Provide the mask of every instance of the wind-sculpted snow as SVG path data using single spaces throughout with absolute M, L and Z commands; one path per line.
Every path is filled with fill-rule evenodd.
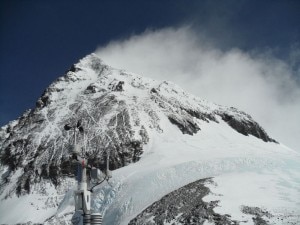
M 171 142 L 178 139 L 185 139 L 182 151 L 188 146 L 193 146 L 193 141 L 189 141 L 191 137 L 197 138 L 199 134 L 206 135 L 206 127 L 216 127 L 216 131 L 227 129 L 222 133 L 209 135 L 215 139 L 208 154 L 218 155 L 222 150 L 217 139 L 228 133 L 233 135 L 232 143 L 239 139 L 251 143 L 255 140 L 270 145 L 280 147 L 249 115 L 236 109 L 217 105 L 200 99 L 186 92 L 174 84 L 166 81 L 161 82 L 145 78 L 135 74 L 112 68 L 102 62 L 95 54 L 91 54 L 72 66 L 66 73 L 51 84 L 37 101 L 36 108 L 27 111 L 19 118 L 0 129 L 1 176 L 0 191 L 2 201 L 7 201 L 15 196 L 24 197 L 28 195 L 45 195 L 50 194 L 46 187 L 51 186 L 51 195 L 58 196 L 70 188 L 70 182 L 74 177 L 76 166 L 70 159 L 74 137 L 74 129 L 64 130 L 65 125 L 75 126 L 78 121 L 82 121 L 83 133 L 76 132 L 76 141 L 80 144 L 82 155 L 88 159 L 90 164 L 103 169 L 106 164 L 107 155 L 110 155 L 109 166 L 112 170 L 123 168 L 141 162 L 153 154 L 163 154 L 163 142 L 167 140 Z M 164 158 L 166 166 L 169 162 L 168 158 L 178 151 L 169 151 L 167 158 Z M 186 180 L 171 187 L 172 190 L 187 184 Z M 237 146 L 240 152 L 249 152 L 251 144 L 247 144 L 244 150 Z M 252 150 L 256 152 L 265 150 L 258 145 Z M 44 203 L 43 197 L 37 197 L 40 205 Z M 44 217 L 54 215 L 45 211 Z M 61 197 L 56 199 L 56 204 L 63 199 Z M 206 143 L 204 138 L 200 143 Z M 154 143 L 157 151 L 153 149 Z M 140 168 L 148 167 L 145 165 Z

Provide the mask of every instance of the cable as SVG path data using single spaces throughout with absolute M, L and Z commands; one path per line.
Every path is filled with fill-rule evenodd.
M 106 175 L 103 180 L 94 185 L 94 186 L 88 191 L 93 192 L 93 189 L 97 186 L 104 182 L 107 178 L 109 176 Z

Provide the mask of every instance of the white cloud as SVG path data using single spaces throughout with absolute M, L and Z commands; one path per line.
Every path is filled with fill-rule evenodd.
M 133 36 L 125 40 L 111 42 L 107 46 L 98 48 L 96 52 L 105 62 L 114 67 L 126 70 L 159 80 L 170 80 L 192 93 L 200 97 L 223 105 L 234 106 L 248 113 L 265 128 L 272 137 L 300 152 L 300 87 L 296 84 L 292 69 L 289 64 L 274 57 L 269 53 L 247 53 L 235 48 L 224 52 L 214 46 L 209 40 L 199 33 L 194 32 L 188 27 L 182 27 L 177 29 L 170 28 L 152 31 L 147 31 L 142 34 Z

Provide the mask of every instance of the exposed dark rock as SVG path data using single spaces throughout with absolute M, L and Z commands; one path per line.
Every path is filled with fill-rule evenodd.
M 154 88 L 152 88 L 150 92 L 152 94 L 157 94 L 159 92 Z
M 274 139 L 270 138 L 264 130 L 260 127 L 258 123 L 257 123 L 251 119 L 247 120 L 241 120 L 233 116 L 226 113 L 220 113 L 221 118 L 230 126 L 238 132 L 244 135 L 248 136 L 249 134 L 261 139 L 266 142 L 273 142 L 277 143 Z
M 85 93 L 87 94 L 92 93 L 96 93 L 98 89 L 97 85 L 93 84 L 91 84 L 86 88 Z
M 185 111 L 190 115 L 191 115 L 191 116 L 204 121 L 209 122 L 209 120 L 211 121 L 218 122 L 214 115 L 215 114 L 202 113 L 204 112 L 196 111 L 191 109 L 181 108 L 181 109 Z
M 198 125 L 192 121 L 183 119 L 180 119 L 174 116 L 170 115 L 168 118 L 171 123 L 175 125 L 180 129 L 183 134 L 187 134 L 192 135 L 198 132 L 200 129 Z
M 40 140 L 37 145 L 33 141 L 36 136 L 47 124 L 56 118 L 56 112 L 52 108 L 47 111 L 46 117 L 38 110 L 33 111 L 20 119 L 18 124 L 13 128 L 8 129 L 11 135 L 10 138 L 4 139 L 5 145 L 2 145 L 1 158 L 1 163 L 9 166 L 10 170 L 14 171 L 19 168 L 23 167 L 24 157 L 28 160 L 35 160 L 35 164 L 26 164 L 24 168 L 24 177 L 32 176 L 32 179 L 26 183 L 26 189 L 30 190 L 31 182 L 39 182 L 41 178 L 50 180 L 55 185 L 59 185 L 62 177 L 67 176 L 73 177 L 76 167 L 61 156 L 71 151 L 70 147 L 74 141 L 73 133 L 74 129 L 64 130 L 65 124 L 73 124 L 77 122 L 79 117 L 84 119 L 82 126 L 87 137 L 92 137 L 88 144 L 88 151 L 84 154 L 92 164 L 98 165 L 102 169 L 106 169 L 106 152 L 110 152 L 110 169 L 116 169 L 135 162 L 139 160 L 143 150 L 143 145 L 149 141 L 147 130 L 140 124 L 137 130 L 140 140 L 134 140 L 134 135 L 130 121 L 131 116 L 124 101 L 117 101 L 114 95 L 103 94 L 102 96 L 93 100 L 90 107 L 95 110 L 88 112 L 79 102 L 69 106 L 71 110 L 77 117 L 68 117 L 59 124 L 60 133 L 55 134 L 47 133 Z M 105 134 L 100 133 L 94 128 L 90 128 L 95 122 L 101 120 L 101 118 L 110 113 L 113 108 L 117 108 L 118 113 L 112 114 L 111 118 L 108 122 Z M 18 185 L 19 195 L 24 194 L 25 182 L 21 177 Z M 77 143 L 83 143 L 83 134 L 78 131 L 77 138 Z M 24 139 L 20 138 L 27 134 L 27 132 L 33 134 Z M 26 131 L 22 136 L 17 133 Z
M 70 176 L 70 177 L 74 176 L 74 175 L 76 171 L 76 164 L 72 163 L 71 159 L 67 159 L 69 160 L 62 161 L 60 165 L 60 168 L 59 169 L 61 174 L 66 176 Z
M 184 224 L 195 225 L 202 224 L 206 221 L 216 224 L 221 225 L 230 225 L 239 224 L 238 221 L 231 220 L 229 215 L 220 215 L 222 214 L 215 213 L 213 209 L 218 205 L 216 201 L 209 202 L 205 202 L 201 199 L 210 192 L 208 188 L 204 185 L 207 182 L 212 182 L 210 178 L 206 179 L 202 179 L 195 182 L 189 184 L 170 193 L 154 203 L 143 211 L 137 216 L 129 222 L 129 225 L 142 225 L 161 224 L 159 225 L 168 224 Z
M 41 172 L 40 176 L 43 178 L 48 179 L 49 178 L 48 165 L 47 164 L 43 164 L 41 167 Z
M 21 184 L 18 184 L 17 188 L 16 189 L 16 195 L 19 196 L 20 196 L 22 192 L 22 188 Z
M 253 215 L 254 217 L 252 219 L 255 225 L 269 225 L 270 223 L 265 219 L 263 217 L 269 218 L 273 217 L 273 215 L 267 211 L 262 209 L 258 207 L 256 207 L 242 206 L 241 209 L 242 212 L 246 214 Z
M 75 66 L 77 65 L 73 64 L 66 72 L 66 73 L 69 72 L 75 72 L 73 73 L 80 71 L 81 69 Z
M 37 101 L 36 103 L 36 107 L 41 108 L 42 108 L 50 104 L 51 103 L 49 95 L 49 93 L 45 91 L 42 95 Z
M 48 175 L 54 185 L 57 186 L 59 182 L 60 173 L 59 168 L 58 166 L 52 163 L 49 167 L 49 171 Z
M 115 91 L 124 91 L 123 87 L 124 83 L 124 81 L 119 81 L 115 88 Z
M 40 99 L 38 99 L 36 103 L 36 107 L 38 108 L 42 108 L 44 105 L 43 101 Z
M 30 192 L 30 177 L 28 177 L 25 182 L 24 187 L 24 189 L 27 193 L 28 195 Z

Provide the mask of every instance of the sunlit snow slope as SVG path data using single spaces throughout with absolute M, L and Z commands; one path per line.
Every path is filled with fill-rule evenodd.
M 69 223 L 74 209 L 72 191 L 76 186 L 68 156 L 69 148 L 73 141 L 73 134 L 63 129 L 64 125 L 82 119 L 85 130 L 85 136 L 78 136 L 78 140 L 86 147 L 85 156 L 89 158 L 90 163 L 100 167 L 105 164 L 105 152 L 111 152 L 110 167 L 114 170 L 110 185 L 104 184 L 93 192 L 93 210 L 103 214 L 103 225 L 127 224 L 140 214 L 148 207 L 169 193 L 199 179 L 212 177 L 212 182 L 204 184 L 212 191 L 202 199 L 207 202 L 219 201 L 214 209 L 217 214 L 229 214 L 232 220 L 242 224 L 257 224 L 253 213 L 246 210 L 256 207 L 269 213 L 261 216 L 266 223 L 275 224 L 300 224 L 300 154 L 273 140 L 249 115 L 234 108 L 221 106 L 201 100 L 189 94 L 170 82 L 159 82 L 130 73 L 114 69 L 104 64 L 96 55 L 92 54 L 83 59 L 49 87 L 38 101 L 35 109 L 28 111 L 20 118 L 1 128 L 0 133 L 1 160 L 0 213 L 0 224 L 13 224 L 29 222 L 50 224 Z M 184 224 L 177 220 L 184 212 L 174 215 L 173 221 L 165 220 L 164 224 Z M 143 221 L 149 224 L 155 224 L 155 216 L 151 216 Z M 205 219 L 206 224 L 214 224 L 214 220 L 209 217 Z
M 172 191 L 186 184 L 202 178 L 214 177 L 215 184 L 209 186 L 212 192 L 204 201 L 221 200 L 215 211 L 231 215 L 233 219 L 241 221 L 247 220 L 247 224 L 252 224 L 251 215 L 241 214 L 241 206 L 254 206 L 267 209 L 274 215 L 273 220 L 278 224 L 285 224 L 289 221 L 300 221 L 300 196 L 299 155 L 283 146 L 273 143 L 266 143 L 256 138 L 244 136 L 232 131 L 227 124 L 220 122 L 221 124 L 201 122 L 202 131 L 193 136 L 183 135 L 171 126 L 166 134 L 157 135 L 153 134 L 142 158 L 139 162 L 118 170 L 114 172 L 113 187 L 110 192 L 105 188 L 98 191 L 106 197 L 97 201 L 100 210 L 104 212 L 104 224 L 126 224 L 145 208 L 155 201 Z M 285 219 L 277 221 L 277 217 Z

